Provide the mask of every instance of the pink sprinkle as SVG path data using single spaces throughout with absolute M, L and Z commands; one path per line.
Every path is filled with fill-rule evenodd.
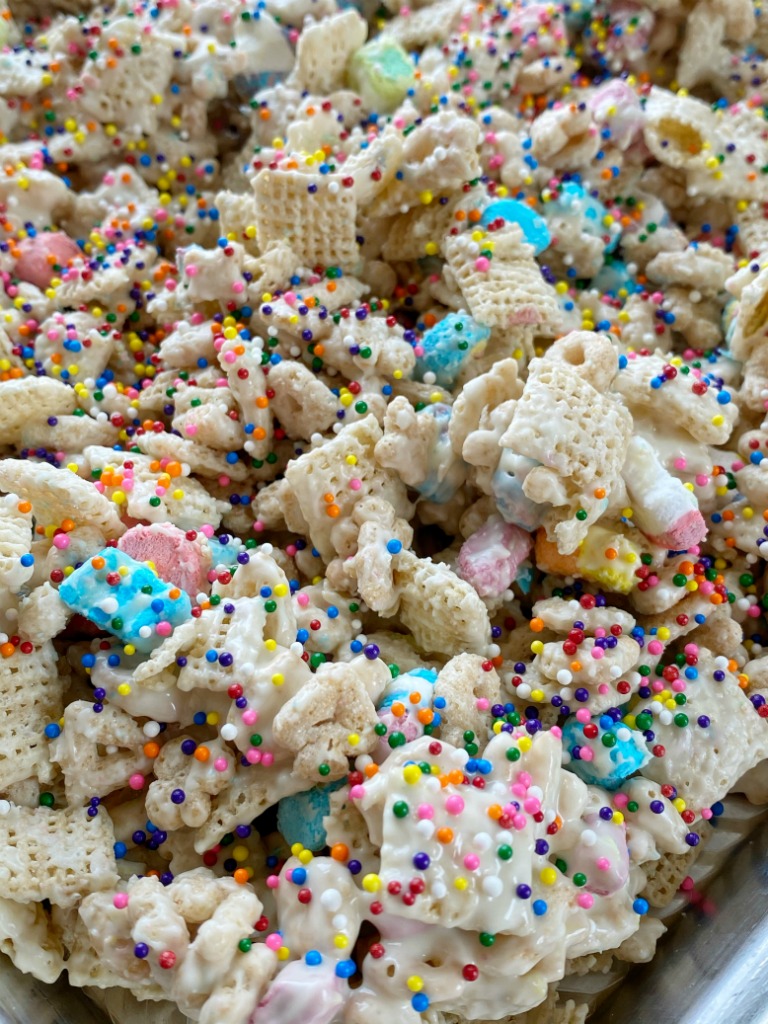
M 586 761 L 591 762 L 594 758 L 594 753 L 592 749 L 588 746 L 580 747 L 580 759 Z
M 194 424 L 187 424 L 185 427 L 185 431 L 188 435 L 193 436 L 198 432 L 198 426 Z
M 57 549 L 62 550 L 66 549 L 71 544 L 70 538 L 64 533 L 54 535 L 53 544 Z
M 424 355 L 424 349 L 422 345 L 418 345 L 414 347 L 414 353 L 418 359 Z
M 706 820 L 710 820 L 713 816 L 713 812 L 711 808 L 703 808 L 701 811 L 701 816 Z
M 755 604 L 749 607 L 747 614 L 749 617 L 756 618 L 760 616 L 761 612 L 759 605 Z
M 193 278 L 198 274 L 199 270 L 198 266 L 194 264 L 186 265 L 185 272 L 186 276 Z
M 258 720 L 259 715 L 257 710 L 253 709 L 248 709 L 243 712 L 242 717 L 243 723 L 249 726 L 255 724 Z
M 113 898 L 113 904 L 116 909 L 124 909 L 127 907 L 129 900 L 128 893 L 116 893 Z
M 589 909 L 593 906 L 594 902 L 593 896 L 589 893 L 582 893 L 577 897 L 577 902 L 580 907 L 584 909 Z
M 217 772 L 223 772 L 227 770 L 229 763 L 226 758 L 217 758 L 214 762 L 214 767 Z
M 293 292 L 289 291 L 283 294 L 283 298 L 286 303 L 291 306 L 295 305 L 297 300 L 297 296 Z
M 527 791 L 527 787 L 519 782 L 517 782 L 511 786 L 511 791 L 515 796 L 524 797 Z
M 687 463 L 686 457 L 679 457 L 674 460 L 674 468 L 680 471 L 685 470 Z
M 597 689 L 599 694 L 604 695 L 609 692 L 610 688 L 607 684 L 604 683 L 599 685 Z
M 709 476 L 702 474 L 698 474 L 695 478 L 696 485 L 704 488 L 709 482 Z
M 299 593 L 297 596 L 297 603 L 302 607 L 306 607 L 309 603 L 310 599 L 308 595 L 304 593 Z
M 588 709 L 584 708 L 580 708 L 576 713 L 576 718 L 580 723 L 585 724 L 590 721 L 590 713 Z
M 652 690 L 657 693 L 661 692 L 664 688 L 664 683 L 660 680 L 656 679 L 651 685 Z
M 129 781 L 129 787 L 135 791 L 139 791 L 143 788 L 145 780 L 143 775 L 137 773 L 130 776 Z
M 690 876 L 686 876 L 683 880 L 680 885 L 681 890 L 689 892 L 693 890 L 695 885 L 694 881 Z
M 170 636 L 173 630 L 171 623 L 166 620 L 164 620 L 155 625 L 156 633 L 160 636 L 166 637 Z
M 535 797 L 528 797 L 524 802 L 523 806 L 525 811 L 530 814 L 536 814 L 540 811 L 541 807 L 539 799 Z
M 251 764 L 257 764 L 261 762 L 262 756 L 261 751 L 256 748 L 251 747 L 247 751 L 245 755 L 247 761 Z
M 550 729 L 550 734 L 557 738 L 562 738 L 562 729 L 558 726 L 552 726 Z
M 433 805 L 427 804 L 420 804 L 417 809 L 417 815 L 420 820 L 431 819 L 434 817 L 435 809 Z
M 221 475 L 218 479 L 219 486 L 225 487 L 229 486 L 231 480 L 229 476 L 225 475 Z
M 224 354 L 224 361 L 230 364 L 234 363 L 238 357 L 234 351 L 229 351 Z
M 463 863 L 467 870 L 474 871 L 479 867 L 480 859 L 476 854 L 469 854 L 464 857 Z
M 285 552 L 288 557 L 294 557 L 297 552 L 296 545 L 290 544 L 285 547 Z
M 280 881 L 279 876 L 272 874 L 274 875 L 269 875 L 266 879 L 266 883 L 267 887 L 271 889 L 275 889 L 279 887 Z M 267 942 L 270 940 L 268 938 Z
M 214 534 L 214 528 L 209 524 L 205 524 L 199 529 L 209 540 Z
M 232 284 L 232 291 L 238 294 L 243 292 L 245 287 L 243 281 L 237 281 Z
M 445 808 L 448 813 L 452 815 L 458 815 L 462 813 L 465 805 L 462 797 L 457 794 L 447 797 L 445 804 Z
M 274 762 L 274 754 L 270 752 L 264 752 L 262 759 L 262 765 L 265 767 L 270 767 Z
M 365 788 L 361 785 L 356 785 L 351 787 L 349 793 L 350 798 L 354 800 L 363 798 L 365 794 Z
M 664 648 L 662 643 L 657 640 L 652 640 L 648 645 L 648 650 L 650 654 L 654 655 L 658 655 L 662 653 Z
M 522 771 L 516 775 L 517 780 L 524 786 L 528 787 L 532 784 L 533 780 L 531 775 L 528 772 Z
M 356 491 L 360 489 L 362 485 L 361 480 L 357 478 L 354 478 L 349 481 L 349 485 L 350 489 Z
M 253 526 L 253 530 L 256 532 L 261 532 L 265 529 L 264 523 L 260 520 L 255 520 Z
M 614 797 L 613 803 L 619 808 L 625 808 L 629 801 L 629 797 L 624 793 L 617 793 Z
M 476 707 L 481 711 L 485 711 L 489 709 L 490 703 L 487 698 L 479 698 L 476 703 Z
M 611 862 L 608 858 L 604 857 L 597 858 L 596 864 L 597 868 L 602 871 L 608 871 L 611 865 Z
M 490 262 L 488 258 L 484 256 L 481 256 L 476 259 L 475 264 L 475 269 L 480 272 L 486 272 L 490 267 Z
M 277 933 L 273 933 L 267 937 L 265 943 L 269 949 L 275 952 L 281 948 L 282 944 L 282 937 Z
M 593 659 L 598 660 L 602 659 L 604 656 L 604 650 L 600 647 L 594 647 L 591 651 L 591 655 Z
M 527 821 L 527 816 L 521 813 L 518 813 L 513 816 L 512 821 L 512 826 L 517 830 L 522 830 L 526 827 Z

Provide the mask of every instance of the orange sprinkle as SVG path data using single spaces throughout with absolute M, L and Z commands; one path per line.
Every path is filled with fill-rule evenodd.
M 91 564 L 94 569 L 98 570 L 102 569 L 105 565 L 105 560 L 100 556 L 96 556 L 91 559 Z
M 329 517 L 334 518 L 338 517 L 341 511 L 337 504 L 332 504 L 327 506 L 326 513 Z
M 406 711 L 405 706 L 399 701 L 395 701 L 391 706 L 391 710 L 393 715 L 398 718 L 403 717 Z
M 145 744 L 144 743 L 143 752 L 146 757 L 153 759 L 157 757 L 160 751 L 160 746 L 156 742 L 152 741 Z
M 13 644 L 9 642 L 4 642 L 0 647 L 0 654 L 5 658 L 12 656 L 15 652 L 15 648 Z
M 538 617 L 535 617 L 531 619 L 529 624 L 532 631 L 535 632 L 541 632 L 544 628 L 544 623 L 542 619 Z
M 28 501 L 22 501 L 18 503 L 17 508 L 20 513 L 25 514 L 31 511 L 32 507 L 31 503 Z
M 436 837 L 440 843 L 446 845 L 452 842 L 454 835 L 453 830 L 448 827 L 442 827 L 436 831 Z
M 236 882 L 241 885 L 247 884 L 249 880 L 249 873 L 247 869 L 243 868 L 239 868 L 234 872 L 233 877 Z
M 201 762 L 207 762 L 210 757 L 210 750 L 206 746 L 202 745 L 197 747 L 194 753 L 195 759 Z
M 618 557 L 618 553 L 615 548 L 609 547 L 604 551 L 605 557 L 609 560 L 613 560 Z
M 340 842 L 333 845 L 330 852 L 333 859 L 337 861 L 343 862 L 347 860 L 349 856 L 349 847 L 345 844 Z

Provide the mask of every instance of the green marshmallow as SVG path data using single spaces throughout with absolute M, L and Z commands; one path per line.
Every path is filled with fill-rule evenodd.
M 351 57 L 347 70 L 348 83 L 361 97 L 366 105 L 381 113 L 391 112 L 401 103 L 414 81 L 414 66 L 408 55 L 398 43 L 386 39 L 375 39 L 362 47 Z

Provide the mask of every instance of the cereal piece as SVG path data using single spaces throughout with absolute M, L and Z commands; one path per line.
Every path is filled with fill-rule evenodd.
M 426 652 L 439 652 L 450 655 L 459 654 L 465 651 L 476 652 L 484 651 L 489 640 L 490 628 L 487 609 L 473 587 L 458 577 L 447 565 L 434 562 L 430 559 L 418 559 L 409 552 L 402 552 L 396 559 L 394 577 L 400 604 L 399 609 L 401 621 L 413 635 L 418 646 Z
M 2 402 L 0 406 L 0 434 L 5 444 L 10 444 L 19 439 L 25 424 L 32 410 L 40 417 L 55 416 L 71 412 L 75 404 L 74 396 L 71 389 L 64 384 L 47 377 L 22 377 L 24 378 L 3 381 L 0 387 Z
M 487 718 L 485 712 L 489 706 L 498 702 L 500 695 L 499 678 L 495 668 L 485 669 L 485 661 L 481 656 L 465 653 L 454 657 L 439 671 L 434 689 L 434 698 L 442 698 L 440 737 L 444 740 L 456 746 L 466 742 L 466 732 L 470 730 L 482 746 L 487 730 Z
M 32 511 L 38 523 L 58 526 L 66 519 L 97 526 L 105 535 L 117 537 L 126 529 L 120 520 L 117 506 L 111 502 L 92 485 L 74 473 L 57 469 L 46 463 L 35 463 L 23 460 L 5 459 L 0 463 L 0 489 L 17 493 L 32 505 Z
M 302 261 L 314 265 L 354 267 L 359 259 L 355 225 L 356 201 L 352 190 L 343 186 L 340 174 L 317 175 L 296 170 L 261 170 L 253 182 L 256 199 L 256 222 L 259 242 L 263 249 L 276 242 L 285 241 Z
M 274 395 L 270 400 L 271 413 L 276 417 L 288 436 L 293 439 L 308 438 L 317 433 L 325 433 L 336 419 L 338 404 L 336 396 L 301 363 L 284 360 L 272 367 L 266 380 Z
M 63 708 L 63 697 L 67 680 L 59 676 L 56 666 L 56 653 L 51 644 L 47 642 L 26 655 L 16 651 L 9 657 L 4 657 L 0 666 L 0 785 L 3 791 L 15 783 L 36 775 L 42 782 L 51 782 L 54 772 L 49 762 L 45 731 L 46 727 L 60 718 Z
M 136 444 L 143 454 L 151 456 L 153 461 L 187 464 L 191 473 L 205 478 L 217 480 L 223 477 L 231 482 L 243 482 L 248 476 L 248 469 L 242 461 L 233 462 L 228 459 L 226 453 L 209 448 L 190 439 L 182 438 L 174 434 L 163 434 L 151 432 L 136 438 Z
M 53 638 L 63 631 L 70 617 L 70 612 L 50 582 L 47 581 L 19 601 L 18 631 L 21 638 L 38 646 Z
M 60 733 L 50 745 L 50 759 L 59 765 L 64 773 L 66 798 L 70 805 L 84 804 L 93 796 L 104 796 L 127 785 L 133 775 L 145 775 L 151 763 L 142 750 L 146 737 L 131 716 L 113 705 L 106 705 L 100 713 L 94 713 L 94 704 L 81 700 L 76 700 L 68 704 L 64 712 Z
M 172 830 L 184 827 L 198 828 L 205 824 L 211 814 L 211 799 L 229 786 L 234 775 L 233 759 L 223 756 L 229 753 L 219 741 L 207 742 L 205 746 L 210 756 L 204 761 L 188 755 L 182 747 L 190 738 L 186 736 L 181 736 L 164 744 L 152 767 L 156 779 L 150 784 L 146 799 L 147 812 L 151 819 L 160 829 Z M 222 771 L 220 762 L 223 758 L 228 766 Z
M 10 958 L 16 968 L 48 984 L 55 982 L 64 968 L 64 949 L 51 924 L 50 918 L 41 904 L 17 902 L 3 898 L 0 903 L 0 951 Z
M 573 551 L 586 534 L 589 526 L 605 509 L 606 497 L 616 485 L 616 478 L 624 461 L 631 430 L 631 415 L 609 397 L 601 394 L 571 370 L 566 370 L 561 364 L 533 361 L 521 400 L 517 402 L 509 426 L 498 443 L 537 463 L 526 475 L 522 487 L 524 494 L 538 504 L 548 502 L 556 508 L 547 532 L 556 538 L 559 550 L 566 554 Z
M 173 632 L 174 628 L 189 619 L 191 606 L 188 595 L 176 586 L 163 580 L 148 565 L 138 562 L 128 554 L 114 547 L 107 547 L 87 561 L 59 585 L 59 595 L 67 605 L 142 652 L 148 653 Z
M 698 858 L 711 832 L 710 826 L 702 820 L 693 831 L 703 842 L 691 847 L 684 853 L 669 853 L 645 866 L 646 883 L 640 895 L 647 900 L 651 906 L 661 909 L 665 908 L 677 897 L 682 883 L 690 874 L 690 870 Z
M 273 722 L 275 738 L 295 753 L 293 770 L 296 775 L 314 782 L 319 778 L 340 779 L 348 770 L 348 758 L 370 752 L 378 741 L 374 728 L 378 723 L 373 701 L 379 696 L 389 677 L 388 670 L 375 654 L 371 660 L 367 655 L 346 664 L 321 664 L 311 681 L 280 710 Z
M 18 592 L 34 573 L 34 559 L 30 554 L 32 539 L 32 520 L 31 509 L 14 494 L 8 494 L 0 498 L 0 577 L 11 592 Z
M 163 523 L 132 527 L 119 539 L 117 547 L 137 562 L 148 562 L 160 578 L 182 589 L 192 599 L 207 588 L 207 573 L 211 566 L 211 550 L 201 534 L 191 535 L 170 524 Z
M 105 493 L 99 496 L 114 509 L 121 508 L 133 519 L 156 523 L 171 522 L 182 530 L 196 530 L 204 526 L 218 527 L 222 514 L 228 510 L 228 505 L 212 496 L 201 483 L 189 475 L 190 467 L 174 458 L 164 466 L 162 462 L 134 452 L 123 452 L 97 446 L 88 446 L 84 451 L 84 458 L 93 475 L 98 475 L 98 483 Z M 121 522 L 119 529 L 103 531 L 110 536 L 121 535 L 125 528 Z M 126 462 L 131 462 L 130 474 L 123 467 Z M 131 481 L 130 489 L 125 489 L 126 480 Z M 110 494 L 111 502 L 107 501 L 106 494 Z
M 445 256 L 475 319 L 481 324 L 506 328 L 516 325 L 534 325 L 541 334 L 557 333 L 560 321 L 560 314 L 554 291 L 544 280 L 520 229 L 516 224 L 510 224 L 488 236 L 488 242 L 493 242 L 492 258 L 482 255 L 482 246 L 467 233 L 447 238 L 443 244 Z
M 471 120 L 459 117 L 452 111 L 444 110 L 421 121 L 409 134 L 403 145 L 402 158 L 398 175 L 369 205 L 366 211 L 370 217 L 388 216 L 397 211 L 403 213 L 413 207 L 421 205 L 423 199 L 454 190 L 466 182 L 479 177 L 480 167 L 477 152 L 479 129 Z
M 108 814 L 103 809 L 94 817 L 88 817 L 82 807 L 54 810 L 43 807 L 32 809 L 11 806 L 7 813 L 0 817 L 0 836 L 4 850 L 0 871 L 6 897 L 22 903 L 46 899 L 56 906 L 67 907 L 76 905 L 85 894 L 114 887 L 117 881 L 113 849 L 114 835 Z
M 584 782 L 610 790 L 618 789 L 626 778 L 641 770 L 652 756 L 640 731 L 614 721 L 609 714 L 585 725 L 575 718 L 569 718 L 563 729 L 563 742 L 565 762 Z M 591 726 L 597 734 L 588 737 L 584 730 Z
M 725 795 L 739 777 L 765 757 L 768 749 L 768 731 L 763 720 L 742 691 L 724 656 L 715 657 L 703 647 L 698 650 L 697 678 L 686 688 L 687 701 L 683 712 L 675 713 L 656 701 L 641 702 L 633 711 L 636 717 L 644 711 L 650 711 L 652 724 L 657 740 L 665 749 L 664 757 L 654 759 L 644 769 L 645 776 L 660 783 L 673 781 L 679 795 L 696 814 Z
M 723 291 L 727 278 L 731 275 L 733 268 L 733 261 L 726 253 L 706 243 L 700 243 L 688 247 L 684 252 L 660 253 L 649 262 L 645 271 L 650 280 L 666 286 L 676 284 L 694 288 L 704 295 L 715 295 Z
M 343 87 L 345 72 L 352 56 L 364 45 L 367 34 L 367 26 L 363 17 L 352 7 L 307 26 L 300 36 L 296 52 L 296 61 L 289 83 L 315 94 L 325 95 Z
M 338 554 L 344 557 L 355 552 L 356 529 L 351 529 L 350 517 L 356 504 L 369 496 L 381 497 L 391 505 L 399 517 L 408 519 L 410 508 L 404 485 L 394 473 L 379 466 L 374 459 L 374 447 L 383 435 L 374 417 L 370 415 L 346 427 L 332 440 L 302 455 L 288 464 L 285 476 L 298 502 L 303 519 L 307 522 L 312 543 L 327 563 Z
M 412 345 L 404 340 L 404 330 L 396 325 L 392 327 L 380 318 L 368 317 L 361 322 L 355 322 L 353 326 L 347 321 L 340 323 L 323 343 L 323 360 L 353 381 L 376 374 L 392 378 L 397 374 L 408 377 L 414 368 L 416 359 Z

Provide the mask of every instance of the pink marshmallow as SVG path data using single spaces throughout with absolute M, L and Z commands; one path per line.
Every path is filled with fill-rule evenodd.
M 704 540 L 707 534 L 707 525 L 699 510 L 690 510 L 673 522 L 670 527 L 660 534 L 652 536 L 647 534 L 650 540 L 661 547 L 677 551 L 685 551 Z
M 138 561 L 152 561 L 159 577 L 182 588 L 192 599 L 202 591 L 207 592 L 209 588 L 207 576 L 211 563 L 210 549 L 201 534 L 193 540 L 188 539 L 184 531 L 169 523 L 158 524 L 133 526 L 118 539 L 118 548 Z
M 273 981 L 264 997 L 251 1015 L 249 1024 L 323 1024 L 329 1024 L 338 1019 L 349 992 L 347 983 L 335 975 L 335 962 L 325 955 L 322 963 L 316 966 L 308 966 L 302 961 L 294 961 L 282 970 Z
M 16 262 L 14 273 L 20 279 L 43 289 L 48 287 L 53 277 L 58 276 L 60 272 L 53 269 L 54 263 L 62 268 L 67 266 L 71 260 L 82 257 L 82 252 L 73 240 L 61 232 L 41 232 L 34 237 L 22 240 L 19 244 L 21 253 Z
M 515 525 L 506 523 L 498 516 L 493 516 L 463 544 L 458 557 L 458 570 L 461 577 L 472 585 L 481 597 L 494 597 L 503 593 L 515 579 L 519 566 L 530 553 L 533 543 L 530 534 Z

